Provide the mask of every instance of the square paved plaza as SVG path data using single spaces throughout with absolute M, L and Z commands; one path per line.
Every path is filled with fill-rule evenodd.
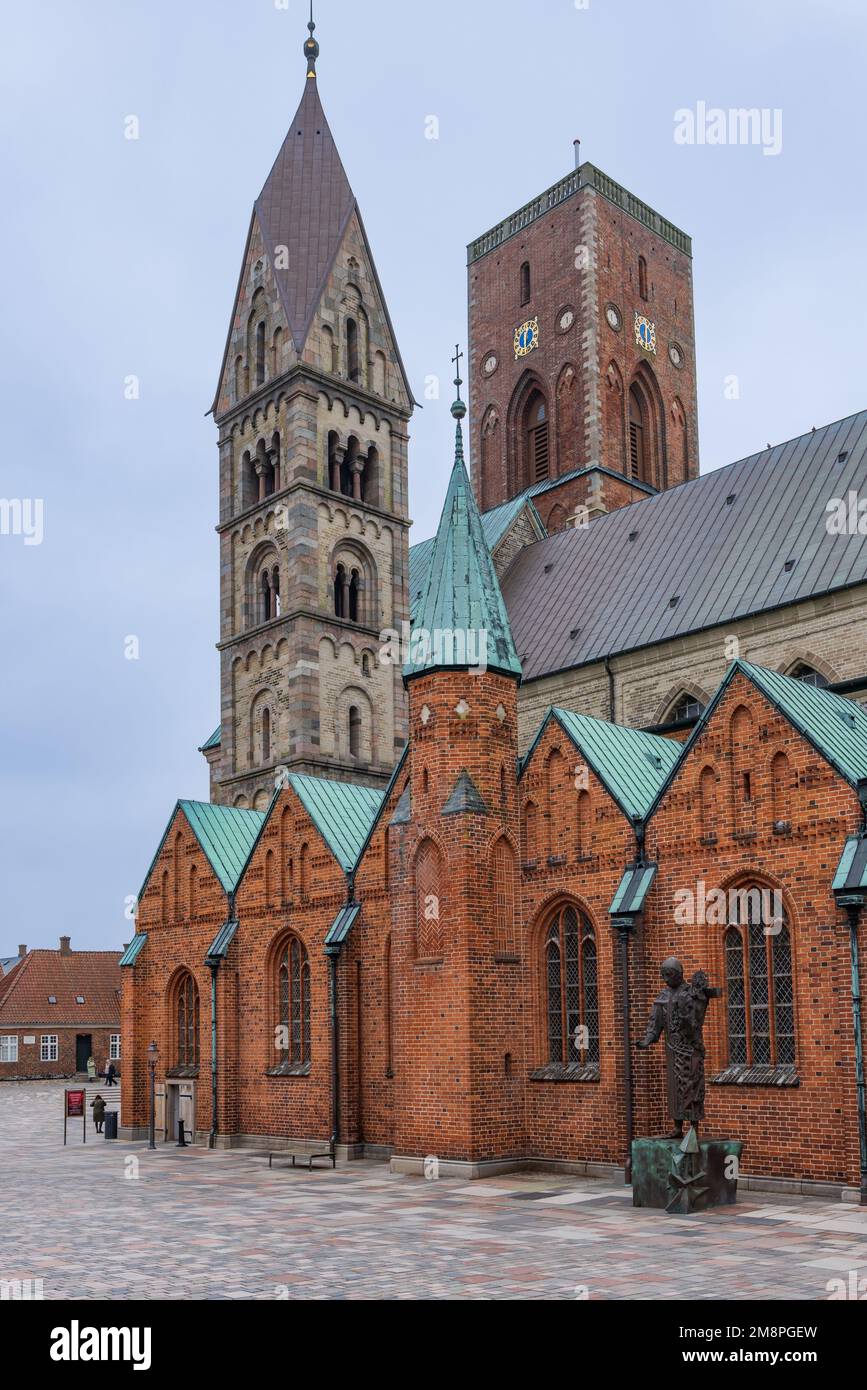
M 62 1084 L 0 1084 L 0 1280 L 41 1280 L 44 1299 L 579 1299 L 829 1299 L 829 1280 L 867 1279 L 867 1212 L 854 1205 L 757 1193 L 744 1194 L 736 1207 L 686 1218 L 633 1208 L 628 1187 L 556 1174 L 525 1173 L 471 1182 L 390 1174 L 383 1163 L 367 1161 L 316 1171 L 267 1168 L 267 1161 L 249 1154 L 160 1145 L 155 1154 L 139 1143 L 106 1142 L 89 1121 L 87 1144 L 81 1142 L 81 1122 L 70 1121 L 70 1144 L 62 1145 Z

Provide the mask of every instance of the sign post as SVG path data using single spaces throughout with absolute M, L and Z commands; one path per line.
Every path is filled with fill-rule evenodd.
M 67 1122 L 69 1118 L 77 1118 L 80 1114 L 82 1118 L 83 1130 L 83 1142 L 86 1143 L 86 1122 L 85 1091 L 80 1089 L 65 1089 L 64 1094 L 64 1146 L 67 1142 Z

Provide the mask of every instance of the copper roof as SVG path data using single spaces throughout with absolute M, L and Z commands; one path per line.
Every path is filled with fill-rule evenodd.
M 0 999 L 0 1028 L 56 1025 L 62 1027 L 81 1025 L 119 1028 L 121 977 L 119 966 L 120 951 L 69 951 L 40 949 L 31 951 L 5 981 Z M 54 1004 L 48 1002 L 52 996 L 57 1000 Z M 76 1002 L 80 995 L 84 1003 Z

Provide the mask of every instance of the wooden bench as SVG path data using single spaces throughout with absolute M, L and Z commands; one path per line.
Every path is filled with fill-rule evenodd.
M 273 1159 L 278 1158 L 291 1158 L 291 1166 L 296 1168 L 296 1159 L 305 1163 L 309 1171 L 312 1171 L 313 1159 L 328 1159 L 331 1163 L 332 1169 L 336 1168 L 336 1159 L 334 1153 L 330 1151 L 311 1153 L 290 1150 L 269 1151 L 268 1159 L 269 1170 L 273 1167 Z

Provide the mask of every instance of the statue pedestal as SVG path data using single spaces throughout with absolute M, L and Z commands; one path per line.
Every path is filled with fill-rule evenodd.
M 729 1139 L 695 1139 L 691 1129 L 683 1140 L 658 1137 L 636 1139 L 632 1143 L 632 1170 L 633 1206 L 663 1209 L 673 1214 L 688 1214 L 719 1205 L 736 1203 L 737 1175 L 743 1142 Z

